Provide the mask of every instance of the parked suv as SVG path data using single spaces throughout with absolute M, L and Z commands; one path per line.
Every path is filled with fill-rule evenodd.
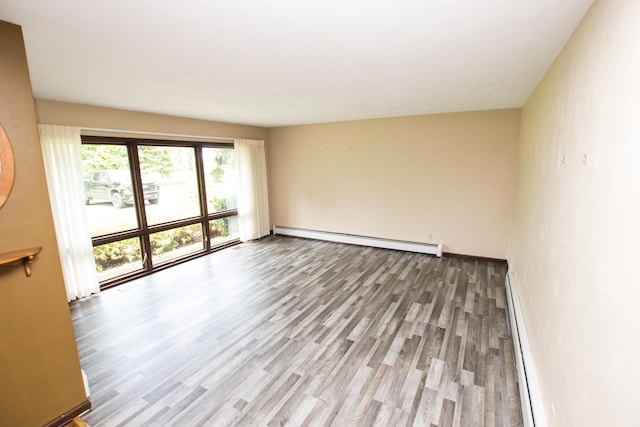
M 130 171 L 125 168 L 120 170 L 103 170 L 93 172 L 90 179 L 84 181 L 85 195 L 85 202 L 88 206 L 92 200 L 108 200 L 112 202 L 113 206 L 119 209 L 134 203 Z M 156 205 L 159 201 L 159 186 L 155 181 L 143 176 L 142 179 L 144 200 Z

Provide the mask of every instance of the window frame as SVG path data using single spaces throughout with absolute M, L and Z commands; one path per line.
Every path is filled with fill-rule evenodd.
M 141 244 L 142 264 L 142 269 L 114 277 L 100 282 L 100 289 L 106 289 L 187 261 L 239 244 L 240 238 L 233 239 L 211 246 L 211 238 L 210 221 L 237 216 L 238 212 L 236 208 L 210 213 L 208 211 L 205 177 L 202 152 L 203 148 L 212 148 L 235 149 L 234 144 L 226 142 L 210 142 L 120 137 L 81 135 L 82 145 L 123 145 L 127 147 L 129 166 L 132 176 L 132 181 L 134 204 L 138 225 L 136 229 L 122 231 L 91 237 L 93 247 L 133 238 L 137 238 Z M 194 152 L 200 210 L 200 215 L 171 221 L 153 225 L 148 225 L 144 204 L 143 190 L 138 151 L 138 146 L 182 147 L 193 148 Z M 151 234 L 194 224 L 200 224 L 203 232 L 203 249 L 153 266 L 150 239 Z

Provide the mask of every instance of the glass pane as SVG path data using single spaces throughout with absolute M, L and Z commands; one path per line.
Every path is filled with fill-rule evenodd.
M 94 257 L 98 274 L 98 278 L 101 282 L 121 275 L 143 269 L 140 242 L 138 238 L 132 238 L 94 247 Z
M 231 148 L 209 148 L 205 147 L 203 150 L 203 161 L 208 211 L 210 213 L 237 208 L 237 175 L 235 149 Z
M 186 226 L 155 233 L 150 235 L 153 265 L 155 265 L 189 254 L 203 250 L 204 246 L 202 228 L 201 224 L 193 224 L 195 225 Z
M 92 237 L 138 228 L 136 212 L 133 208 L 134 202 L 127 147 L 122 145 L 82 144 L 82 161 L 83 167 L 86 210 Z
M 233 216 L 229 217 L 209 221 L 210 228 L 210 243 L 212 247 L 238 238 L 239 237 L 237 216 Z
M 188 147 L 141 146 L 138 148 L 144 191 L 145 206 L 148 224 L 153 225 L 201 215 L 199 200 L 194 148 Z

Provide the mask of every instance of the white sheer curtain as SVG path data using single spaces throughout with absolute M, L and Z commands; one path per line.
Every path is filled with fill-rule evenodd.
M 236 150 L 239 178 L 238 201 L 238 217 L 240 240 L 245 241 L 260 238 L 269 234 L 269 221 L 266 165 L 264 145 L 264 141 L 252 140 L 239 140 L 233 140 Z
M 81 150 L 80 128 L 47 125 L 38 125 L 50 198 L 68 301 L 87 296 L 99 292 L 99 284 L 95 267 L 88 220 L 84 208 L 84 195 Z

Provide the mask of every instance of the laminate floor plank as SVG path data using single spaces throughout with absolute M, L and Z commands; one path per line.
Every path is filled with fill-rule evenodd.
M 81 363 L 88 377 L 94 409 L 84 418 L 92 426 L 349 426 L 522 426 L 512 340 L 507 316 L 504 278 L 507 268 L 503 264 L 451 258 L 279 236 L 272 236 L 237 246 L 182 264 L 71 304 L 71 311 Z

